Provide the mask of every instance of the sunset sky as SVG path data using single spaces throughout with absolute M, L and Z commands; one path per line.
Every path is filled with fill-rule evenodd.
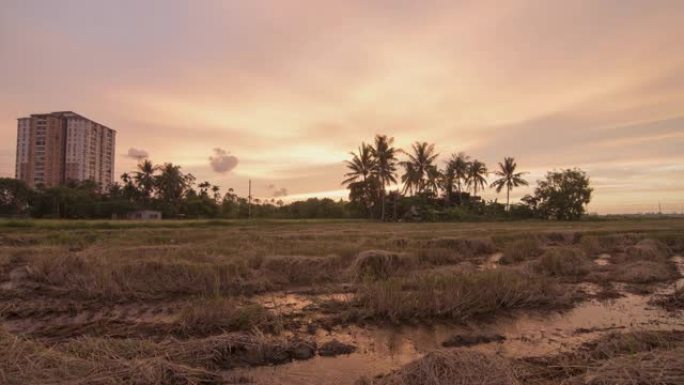
M 654 211 L 660 202 L 664 211 L 684 211 L 684 1 L 634 0 L 361 1 L 343 0 L 271 1 L 157 0 L 0 0 L 0 176 L 14 176 L 16 119 L 33 113 L 72 110 L 117 130 L 116 176 L 135 167 L 136 161 L 128 153 L 146 152 L 155 163 L 173 161 L 200 179 L 246 194 L 247 180 L 252 178 L 255 197 L 347 196 L 340 184 L 349 152 L 378 133 L 395 137 L 397 146 L 408 148 L 416 140 L 433 142 L 441 155 L 440 166 L 450 153 L 463 151 L 486 162 L 491 170 L 506 156 L 514 156 L 532 183 L 550 169 L 577 166 L 587 171 L 596 190 L 589 210 L 602 213 Z M 514 190 L 516 199 L 529 190 Z M 494 199 L 497 195 L 490 190 L 484 197 Z

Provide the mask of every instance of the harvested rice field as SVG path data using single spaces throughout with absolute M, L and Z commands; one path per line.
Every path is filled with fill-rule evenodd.
M 684 219 L 655 219 L 575 222 L 418 223 L 379 223 L 360 221 L 234 221 L 102 222 L 0 221 L 0 385 L 135 384 L 177 385 L 254 384 L 421 385 L 684 384 Z

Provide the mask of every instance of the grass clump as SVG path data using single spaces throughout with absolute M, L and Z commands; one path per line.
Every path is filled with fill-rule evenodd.
M 261 264 L 260 270 L 264 272 L 271 282 L 278 285 L 309 285 L 324 282 L 338 281 L 341 277 L 340 272 L 349 264 L 344 262 L 343 258 L 335 256 L 320 257 L 306 256 L 274 256 L 265 258 Z
M 643 284 L 668 281 L 677 278 L 679 275 L 672 266 L 668 263 L 649 261 L 635 261 L 618 265 L 610 273 L 610 278 L 615 281 L 630 283 Z
M 486 254 L 490 254 L 496 252 L 496 247 L 491 238 L 479 238 L 467 239 L 448 237 L 443 237 L 430 240 L 427 244 L 428 247 L 446 248 L 455 251 L 464 256 L 474 256 Z
M 543 251 L 538 240 L 533 237 L 522 238 L 505 244 L 500 262 L 503 264 L 509 264 L 521 262 L 527 260 L 536 258 L 543 253 Z
M 463 261 L 464 257 L 458 253 L 446 248 L 422 248 L 415 251 L 415 256 L 419 264 L 431 266 L 437 266 L 455 264 Z
M 604 252 L 604 248 L 601 243 L 600 237 L 593 235 L 583 235 L 580 239 L 579 246 L 588 256 L 595 257 Z
M 608 360 L 598 367 L 590 369 L 584 376 L 584 385 L 627 385 L 636 384 L 643 385 L 684 384 L 684 347 L 671 350 L 639 353 L 631 356 L 620 356 Z
M 109 300 L 129 299 L 181 295 L 194 295 L 211 296 L 249 293 L 258 289 L 245 282 L 247 270 L 244 264 L 232 262 L 208 263 L 199 263 L 179 260 L 165 261 L 148 260 L 142 261 L 114 261 L 110 259 L 94 256 L 62 255 L 64 256 L 33 256 L 29 261 L 29 277 L 33 280 L 66 289 L 71 296 Z
M 658 240 L 650 239 L 643 239 L 633 246 L 627 247 L 625 250 L 625 259 L 628 260 L 662 261 L 666 261 L 669 256 L 670 256 L 671 252 L 667 245 Z
M 512 385 L 517 384 L 513 371 L 507 361 L 500 357 L 463 349 L 452 349 L 450 350 L 436 351 L 429 353 L 422 358 L 412 362 L 385 376 L 371 380 L 362 379 L 356 383 L 362 385 L 469 385 L 475 384 L 482 385 Z
M 672 331 L 646 331 L 622 332 L 612 332 L 602 336 L 597 339 L 584 344 L 581 349 L 593 360 L 613 358 L 618 355 L 631 355 L 642 352 L 646 352 L 659 349 L 672 349 L 676 347 L 684 341 L 684 332 Z
M 207 371 L 173 363 L 161 358 L 139 359 L 129 360 L 118 356 L 110 357 L 103 355 L 85 358 L 68 354 L 32 341 L 22 339 L 0 330 L 0 380 L 6 385 L 43 385 L 47 384 L 62 385 L 82 384 L 99 385 L 210 385 L 222 383 L 220 375 Z
M 400 278 L 395 277 L 384 281 L 368 282 L 360 287 L 354 302 L 359 308 L 359 316 L 366 318 L 387 319 L 393 321 L 436 318 L 447 318 L 461 321 L 478 315 L 491 314 L 497 311 L 519 308 L 554 307 L 567 306 L 571 299 L 559 290 L 559 286 L 553 281 L 540 277 L 532 277 L 516 271 L 503 269 L 468 273 L 422 275 Z
M 580 277 L 586 275 L 590 270 L 592 265 L 581 250 L 573 248 L 561 248 L 559 249 L 552 249 L 545 252 L 532 266 L 534 270 L 542 274 L 557 277 Z
M 370 281 L 387 279 L 401 269 L 409 267 L 413 264 L 413 259 L 403 254 L 382 250 L 368 250 L 359 253 L 351 267 L 355 280 L 359 281 L 370 280 Z
M 216 298 L 196 302 L 182 311 L 177 322 L 177 332 L 186 335 L 206 335 L 230 331 L 236 331 L 251 330 L 257 328 L 273 328 L 276 317 L 259 304 L 253 304 L 241 305 L 233 300 L 222 298 Z
M 679 287 L 671 294 L 663 296 L 655 300 L 654 303 L 665 308 L 666 309 L 671 310 L 684 309 L 684 287 Z

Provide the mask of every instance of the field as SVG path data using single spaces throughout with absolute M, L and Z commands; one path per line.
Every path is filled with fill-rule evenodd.
M 0 221 L 0 384 L 18 385 L 61 384 L 203 384 L 503 384 L 684 384 L 684 283 L 682 279 L 684 244 L 684 219 L 653 219 L 569 222 L 379 223 L 360 221 L 177 221 L 151 222 L 103 221 Z

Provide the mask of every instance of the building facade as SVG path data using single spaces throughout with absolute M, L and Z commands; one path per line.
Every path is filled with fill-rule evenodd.
M 31 187 L 42 185 L 49 187 L 72 181 L 92 180 L 105 188 L 113 182 L 116 131 L 70 111 L 41 114 L 34 114 L 28 117 L 18 119 L 16 166 L 16 178 L 24 181 Z

